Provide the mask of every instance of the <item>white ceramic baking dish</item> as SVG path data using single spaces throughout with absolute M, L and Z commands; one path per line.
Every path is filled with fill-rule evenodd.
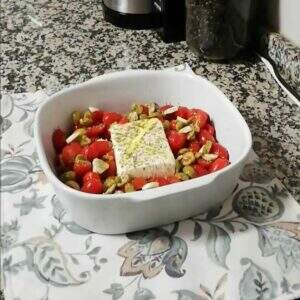
M 238 111 L 218 88 L 203 78 L 189 74 L 171 71 L 156 71 L 132 70 L 104 75 L 81 84 L 70 87 L 54 95 L 40 107 L 37 113 L 35 123 L 35 135 L 38 153 L 41 165 L 47 177 L 52 184 L 58 197 L 71 214 L 75 222 L 84 227 L 97 233 L 112 234 L 128 232 L 161 225 L 184 219 L 197 214 L 202 213 L 223 202 L 233 190 L 249 153 L 252 142 L 250 131 L 244 119 Z M 66 128 L 70 125 L 70 113 L 75 110 L 82 110 L 90 106 L 95 106 L 106 110 L 122 112 L 127 111 L 133 102 L 150 102 L 154 101 L 161 105 L 166 103 L 179 104 L 193 108 L 201 108 L 208 112 L 214 122 L 219 142 L 227 148 L 230 154 L 230 166 L 209 175 L 183 182 L 148 190 L 130 193 L 107 195 L 96 195 L 84 193 L 70 188 L 58 180 L 53 167 L 54 151 L 51 140 L 52 131 L 57 127 Z

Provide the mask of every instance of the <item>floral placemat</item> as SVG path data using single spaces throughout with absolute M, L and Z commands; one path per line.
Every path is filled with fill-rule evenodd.
M 254 153 L 245 167 L 237 186 L 231 197 L 223 205 L 197 217 L 167 226 L 124 235 L 109 236 L 96 234 L 81 227 L 72 221 L 56 196 L 40 168 L 34 146 L 32 126 L 35 112 L 39 105 L 48 95 L 42 92 L 24 94 L 4 95 L 1 101 L 1 251 L 1 285 L 7 300 L 112 299 L 125 299 L 146 300 L 151 299 L 206 300 L 242 299 L 246 300 L 263 299 L 294 299 L 300 296 L 300 207 L 270 170 L 259 162 Z

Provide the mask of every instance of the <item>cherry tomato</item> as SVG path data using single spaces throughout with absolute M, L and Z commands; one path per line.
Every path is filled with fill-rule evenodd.
M 80 177 L 84 176 L 87 172 L 91 171 L 92 167 L 92 165 L 90 161 L 82 161 L 74 163 L 74 165 L 73 169 L 76 175 Z
M 209 119 L 209 118 L 208 114 L 204 111 L 200 109 L 192 109 L 191 111 L 194 117 L 199 123 L 200 128 L 201 128 L 206 124 Z
M 84 182 L 82 187 L 81 190 L 83 192 L 97 194 L 101 194 L 103 191 L 103 185 L 100 179 L 91 179 L 91 180 Z
M 192 116 L 192 112 L 186 107 L 179 106 L 178 110 L 175 113 L 175 115 L 182 118 L 187 120 L 188 119 Z
M 104 124 L 99 124 L 97 125 L 96 125 L 89 127 L 86 129 L 86 133 L 88 137 L 98 137 L 103 133 L 105 132 L 106 128 Z
M 168 180 L 166 178 L 162 177 L 156 177 L 154 178 L 150 181 L 157 182 L 158 182 L 159 186 L 164 186 L 169 184 Z
M 196 165 L 193 165 L 194 170 L 196 174 L 196 177 L 199 177 L 209 174 L 209 171 L 205 168 L 199 164 L 194 164 Z
M 160 107 L 160 111 L 163 112 L 167 109 L 172 107 L 172 105 L 168 104 Z
M 148 115 L 149 111 L 148 107 L 146 105 L 142 105 L 143 111 L 142 109 L 142 114 L 144 114 Z
M 62 151 L 62 159 L 65 165 L 69 166 L 73 166 L 74 161 L 76 156 L 81 153 L 82 149 L 82 148 L 79 143 L 75 142 L 65 146 Z
M 60 152 L 65 145 L 66 143 L 66 135 L 62 130 L 58 128 L 53 132 L 52 139 L 53 144 L 56 150 L 56 151 Z
M 178 131 L 171 130 L 170 132 L 169 130 L 168 136 L 167 136 L 169 144 L 173 152 L 177 153 L 182 147 L 183 149 L 186 141 L 186 135 L 182 133 L 176 132 Z
M 176 176 L 170 176 L 166 178 L 168 179 L 167 180 L 169 184 L 176 183 L 180 181 Z
M 95 111 L 91 113 L 91 117 L 94 125 L 101 123 L 102 121 L 103 116 L 103 112 L 99 110 L 97 111 Z
M 227 159 L 223 158 L 217 158 L 216 160 L 212 162 L 209 168 L 210 172 L 214 172 L 220 170 L 229 165 L 229 161 Z
M 92 145 L 86 146 L 82 149 L 82 153 L 81 153 L 85 158 L 86 159 L 90 161 L 91 161 L 95 158 L 97 158 L 97 155 L 98 153 L 96 148 L 92 146 L 93 144 L 94 143 L 90 144 Z
M 83 177 L 83 183 L 84 183 L 94 180 L 100 180 L 100 176 L 99 174 L 95 172 L 90 171 L 86 173 Z
M 214 126 L 208 123 L 202 128 L 206 130 L 213 136 L 215 135 L 215 130 Z
M 96 141 L 91 144 L 87 146 L 82 150 L 82 154 L 84 155 L 86 159 L 91 161 L 95 158 L 99 158 L 108 153 L 112 148 L 110 142 L 102 140 L 98 141 Z
M 119 122 L 119 124 L 124 124 L 129 122 L 129 118 L 128 120 L 127 116 L 124 115 L 124 117 L 123 115 Z
M 109 167 L 107 171 L 105 171 L 105 175 L 108 176 L 116 176 L 117 170 L 115 160 L 110 160 L 106 162 L 109 164 Z
M 122 119 L 122 115 L 115 112 L 104 112 L 103 115 L 103 122 L 109 129 L 110 125 L 116 122 L 116 123 L 120 121 Z
M 205 129 L 201 129 L 200 133 L 198 135 L 199 142 L 203 145 L 204 144 L 209 140 L 213 142 L 213 143 L 216 142 L 214 137 Z
M 208 170 L 209 170 L 209 168 L 211 164 L 211 163 L 205 160 L 201 159 L 200 158 L 197 162 L 198 165 Z
M 227 149 L 221 145 L 217 143 L 213 143 L 211 150 L 211 153 L 216 154 L 217 154 L 219 158 L 222 158 L 229 159 L 229 155 Z
M 134 187 L 135 190 L 141 190 L 144 185 L 146 184 L 146 180 L 144 178 L 140 177 L 135 177 L 132 181 L 132 183 Z
M 114 160 L 115 158 L 113 150 L 110 151 L 106 154 L 107 160 Z
M 192 141 L 194 142 L 191 142 L 189 146 L 190 150 L 194 153 L 197 153 L 200 149 L 200 143 L 196 141 Z
M 167 120 L 171 120 L 176 118 L 176 117 L 175 113 L 171 113 L 171 114 L 164 115 L 163 118 Z M 167 104 L 169 105 L 165 105 L 161 107 L 160 106 L 160 111 L 163 112 L 167 109 L 173 107 L 173 105 L 171 105 Z

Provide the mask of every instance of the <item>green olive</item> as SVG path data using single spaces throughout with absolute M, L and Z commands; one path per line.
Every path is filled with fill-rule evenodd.
M 179 154 L 183 154 L 189 151 L 189 149 L 187 148 L 183 148 L 179 150 L 178 153 Z
M 135 111 L 131 112 L 128 114 L 128 116 L 129 121 L 133 122 L 131 121 L 137 121 L 139 118 L 139 116 L 137 112 Z
M 65 183 L 65 182 L 70 181 L 72 181 L 76 179 L 76 175 L 74 171 L 68 171 L 64 173 L 60 176 L 60 180 Z
M 168 129 L 170 126 L 170 121 L 166 120 L 165 121 L 164 119 L 163 124 L 164 129 Z
M 79 111 L 75 111 L 72 113 L 72 118 L 74 126 L 75 125 L 79 124 L 79 122 L 81 118 L 81 113 Z
M 124 191 L 127 192 L 131 192 L 135 191 L 134 186 L 130 183 L 126 183 L 124 187 Z
M 120 187 L 124 186 L 130 179 L 131 178 L 127 175 L 121 175 L 123 176 L 119 176 L 116 178 L 117 186 Z
M 191 166 L 184 166 L 183 169 L 183 173 L 187 175 L 188 176 L 190 177 L 188 178 L 193 178 L 195 176 L 195 172 L 193 167 Z
M 89 111 L 85 111 L 83 115 L 83 119 L 82 117 L 79 121 L 80 124 L 84 126 L 88 126 L 92 125 L 93 121 L 92 122 L 91 112 Z
M 182 157 L 181 161 L 184 166 L 190 165 L 191 164 L 195 161 L 195 157 L 193 153 L 193 152 L 190 151 L 185 153 L 182 156 Z
M 82 162 L 86 161 L 86 159 L 84 155 L 80 154 L 78 154 L 77 156 L 76 154 L 75 161 L 76 164 Z
M 132 103 L 131 110 L 132 112 L 136 112 L 138 115 L 142 114 L 143 110 L 143 109 L 142 105 L 134 103 L 133 105 Z
M 86 146 L 90 144 L 91 144 L 91 140 L 88 136 L 84 135 L 81 136 L 80 137 L 79 135 L 78 140 L 81 146 Z
M 114 193 L 114 192 L 116 188 L 116 184 L 115 183 L 108 188 L 107 189 L 104 194 L 110 194 Z
M 175 163 L 175 168 L 176 172 L 180 172 L 182 167 L 182 163 L 181 165 L 180 161 L 176 160 Z
M 140 120 L 145 119 L 146 119 L 149 117 L 145 114 L 140 114 L 139 117 Z
M 175 173 L 175 175 L 179 180 L 184 181 L 188 180 L 189 178 L 185 173 L 179 172 L 177 173 Z
M 106 189 L 107 189 L 114 185 L 115 183 L 116 185 L 116 177 L 114 176 L 110 176 L 106 178 L 104 182 L 104 185 Z
M 74 189 L 79 190 L 80 190 L 80 186 L 79 185 L 76 181 L 70 180 L 66 182 L 65 183 L 65 184 Z

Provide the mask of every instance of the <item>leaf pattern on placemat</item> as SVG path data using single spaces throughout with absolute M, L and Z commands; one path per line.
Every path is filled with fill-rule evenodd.
M 245 271 L 239 285 L 240 300 L 254 300 L 259 299 L 264 300 L 271 299 L 275 299 L 277 292 L 278 287 L 272 276 L 268 271 L 257 265 L 249 258 L 241 258 L 241 265 L 250 265 Z
M 257 228 L 258 232 L 259 240 L 259 245 L 262 255 L 267 257 L 272 255 L 276 256 L 276 260 L 281 269 L 283 273 L 289 273 L 294 267 L 300 269 L 300 248 L 299 231 L 298 229 L 300 224 L 294 223 L 283 222 L 285 223 L 280 223 L 269 226 L 265 226 Z
M 227 265 L 226 264 L 226 258 L 230 250 L 230 247 L 231 239 L 229 235 L 225 230 L 220 227 L 215 225 L 211 225 L 209 230 L 208 237 L 206 245 L 207 251 L 208 256 L 217 264 L 227 269 L 228 269 Z
M 225 298 L 225 289 L 227 281 L 227 274 L 225 273 L 219 280 L 217 283 L 216 287 L 212 291 L 204 285 L 202 284 L 199 285 L 200 291 L 199 289 L 199 294 L 196 293 L 190 290 L 185 289 L 181 290 L 176 290 L 172 293 L 176 293 L 178 297 L 177 299 L 180 300 L 210 300 L 208 299 L 217 300 L 224 300 Z
M 146 231 L 133 233 L 128 235 L 129 239 L 133 240 L 120 248 L 118 252 L 119 255 L 125 258 L 121 270 L 121 276 L 131 276 L 141 274 L 143 274 L 144 278 L 151 278 L 159 274 L 164 267 L 167 274 L 172 277 L 180 277 L 185 274 L 185 270 L 181 270 L 181 267 L 184 262 L 187 255 L 187 246 L 184 240 L 171 234 L 167 231 L 163 229 L 151 229 Z

